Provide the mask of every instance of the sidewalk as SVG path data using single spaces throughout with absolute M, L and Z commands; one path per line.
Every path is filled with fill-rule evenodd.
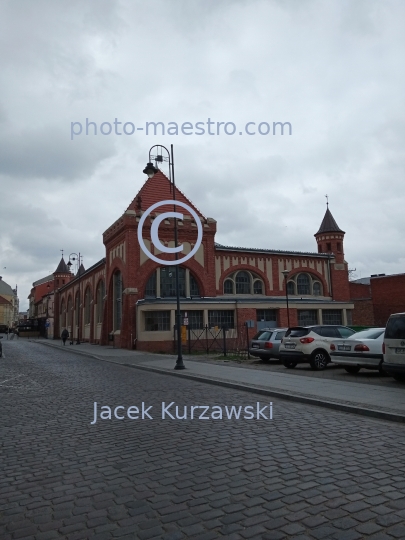
M 301 377 L 294 375 L 249 369 L 240 367 L 226 366 L 193 360 L 186 356 L 184 360 L 187 369 L 178 371 L 173 369 L 177 358 L 173 355 L 162 355 L 87 344 L 62 346 L 61 342 L 50 340 L 31 340 L 35 343 L 130 367 L 186 378 L 266 395 L 368 416 L 405 423 L 405 388 L 399 385 L 395 387 L 388 387 L 352 382 L 345 382 L 309 377 Z

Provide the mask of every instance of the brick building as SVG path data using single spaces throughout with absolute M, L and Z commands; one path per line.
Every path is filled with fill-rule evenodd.
M 179 266 L 182 320 L 187 315 L 189 326 L 194 329 L 227 327 L 226 338 L 236 338 L 246 320 L 254 321 L 254 327 L 249 329 L 250 337 L 262 326 L 287 326 L 286 284 L 288 288 L 290 324 L 351 324 L 353 305 L 350 299 L 347 263 L 344 259 L 344 232 L 338 226 L 328 207 L 316 236 L 317 252 L 288 251 L 225 246 L 216 243 L 217 221 L 205 216 L 176 187 L 176 200 L 189 205 L 197 214 L 202 226 L 203 240 L 193 257 Z M 148 250 L 163 261 L 161 265 L 147 256 L 140 247 L 137 234 L 138 225 L 142 215 L 153 203 L 173 199 L 172 184 L 162 172 L 158 171 L 153 177 L 148 179 L 126 210 L 103 234 L 105 257 L 90 268 L 74 275 L 69 270 L 63 258 L 53 276 L 55 296 L 55 338 L 66 327 L 73 336 L 77 336 L 80 321 L 80 337 L 93 343 L 106 344 L 112 334 L 118 347 L 155 351 L 173 351 L 176 302 L 175 267 L 163 263 L 172 259 L 174 255 L 160 252 L 151 242 L 151 228 L 154 220 L 163 212 L 173 210 L 171 206 L 159 206 L 159 212 L 152 212 L 145 220 L 142 237 Z M 189 212 L 179 207 L 183 214 L 183 220 L 178 222 L 179 245 L 184 245 L 180 259 L 193 249 L 197 236 L 196 222 Z M 164 219 L 159 226 L 159 239 L 167 247 L 174 247 L 174 219 Z M 286 270 L 290 271 L 286 277 L 282 274 Z
M 350 293 L 354 304 L 353 317 L 353 324 L 366 325 L 371 325 L 384 327 L 389 317 L 392 313 L 405 312 L 405 274 L 388 275 L 380 274 L 356 280 L 350 283 Z

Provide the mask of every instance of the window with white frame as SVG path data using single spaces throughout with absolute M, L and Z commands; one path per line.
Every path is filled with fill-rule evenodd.
M 223 289 L 224 294 L 242 295 L 249 294 L 251 295 L 256 294 L 265 295 L 265 290 L 263 280 L 253 272 L 244 270 L 235 272 L 229 276 L 224 280 Z
M 288 279 L 287 286 L 287 290 L 289 295 L 304 296 L 323 296 L 323 288 L 322 284 L 319 279 L 315 276 L 307 272 L 297 274 Z

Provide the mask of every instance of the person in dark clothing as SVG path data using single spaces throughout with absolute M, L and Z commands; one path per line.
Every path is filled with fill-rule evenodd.
M 64 329 L 62 332 L 61 336 L 63 343 L 64 347 L 66 342 L 66 341 L 69 336 L 69 333 L 67 329 Z

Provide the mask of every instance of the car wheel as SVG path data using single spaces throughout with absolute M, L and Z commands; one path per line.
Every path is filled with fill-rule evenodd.
M 326 352 L 322 350 L 317 350 L 319 351 L 314 351 L 314 352 L 311 357 L 310 364 L 312 369 L 315 370 L 324 370 L 329 362 L 330 361 L 330 357 L 329 356 Z
M 295 368 L 297 364 L 297 362 L 290 360 L 284 360 L 283 363 L 284 367 L 291 369 Z
M 356 374 L 360 371 L 360 367 L 356 366 L 345 366 L 344 368 L 346 372 L 352 374 Z
M 396 373 L 395 374 L 393 373 L 392 375 L 395 380 L 399 382 L 405 382 L 405 375 Z

